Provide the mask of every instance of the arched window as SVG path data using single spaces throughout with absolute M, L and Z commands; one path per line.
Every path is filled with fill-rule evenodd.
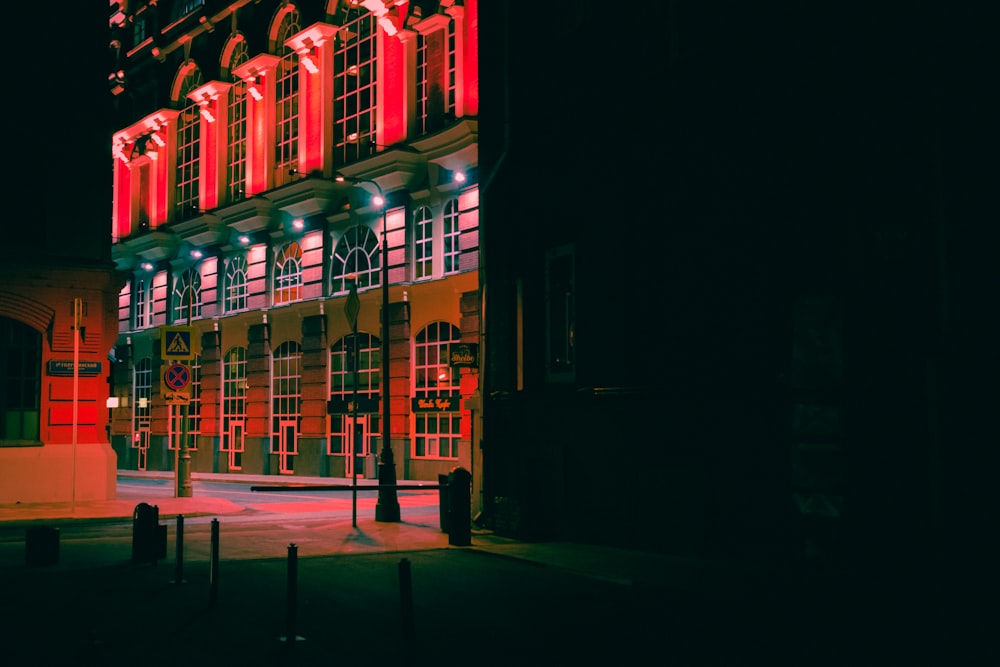
M 298 243 L 292 242 L 283 247 L 278 253 L 276 258 L 274 280 L 274 305 L 298 301 L 301 297 L 302 275 L 302 250 Z
M 174 282 L 173 299 L 173 322 L 185 321 L 189 323 L 195 317 L 200 317 L 202 312 L 201 291 L 201 274 L 195 267 L 185 271 L 178 275 Z
M 276 184 L 280 185 L 288 181 L 290 170 L 297 168 L 298 152 L 298 114 L 299 91 L 298 56 L 294 51 L 284 45 L 287 40 L 300 31 L 298 11 L 290 11 L 283 16 L 277 35 L 277 55 L 282 56 L 275 73 L 276 107 L 276 129 L 275 164 Z
M 272 361 L 272 384 L 271 388 L 272 402 L 272 436 L 271 453 L 278 455 L 279 473 L 293 473 L 297 447 L 298 426 L 300 417 L 301 387 L 301 348 L 296 342 L 288 341 L 278 346 L 273 352 Z
M 42 336 L 40 332 L 18 321 L 0 316 L 0 347 L 4 348 L 0 359 L 0 406 L 0 445 L 39 441 L 40 413 Z
M 415 385 L 414 396 L 418 399 L 443 399 L 450 402 L 451 407 L 442 410 L 437 407 L 437 401 L 433 410 L 414 411 L 414 434 L 412 455 L 416 458 L 457 458 L 461 418 L 459 404 L 459 371 L 449 365 L 448 351 L 451 344 L 460 342 L 461 336 L 459 328 L 447 322 L 433 322 L 419 332 L 414 339 L 413 376 Z
M 363 400 L 371 400 L 378 399 L 380 390 L 381 351 L 379 338 L 368 333 L 358 332 L 353 354 L 349 353 L 352 347 L 350 335 L 337 341 L 330 349 L 330 398 L 340 404 L 345 404 L 354 397 L 354 367 L 351 362 L 353 357 L 357 370 L 357 396 Z M 342 413 L 331 413 L 330 428 L 329 453 L 336 455 L 347 455 L 347 412 L 346 408 Z M 368 435 L 371 440 L 377 440 L 380 434 L 379 421 L 379 412 L 375 411 L 368 411 Z M 370 442 L 365 451 L 376 451 L 375 442 Z
M 246 43 L 242 36 L 236 36 L 231 53 L 229 67 L 231 86 L 228 93 L 227 136 L 227 177 L 229 201 L 234 202 L 244 199 L 246 195 L 245 189 L 247 150 L 247 91 L 245 82 L 231 72 L 250 59 Z
M 355 275 L 358 289 L 362 289 L 380 284 L 381 255 L 377 235 L 368 227 L 359 225 L 348 230 L 339 240 L 333 253 L 331 265 L 331 281 L 332 295 L 348 291 L 346 276 Z
M 221 404 L 222 414 L 222 431 L 220 441 L 220 451 L 227 455 L 229 471 L 242 469 L 242 457 L 244 450 L 244 440 L 246 417 L 246 395 L 247 389 L 246 348 L 235 347 L 226 352 L 223 362 L 223 395 Z
M 175 200 L 175 216 L 178 221 L 191 218 L 198 214 L 199 204 L 200 118 L 200 108 L 197 102 L 188 99 L 187 94 L 202 84 L 202 73 L 196 66 L 188 64 L 189 69 L 184 76 L 177 102 L 181 111 L 177 120 L 177 150 Z
M 246 255 L 241 254 L 229 258 L 226 264 L 224 302 L 225 312 L 230 313 L 246 310 L 248 303 L 248 265 Z

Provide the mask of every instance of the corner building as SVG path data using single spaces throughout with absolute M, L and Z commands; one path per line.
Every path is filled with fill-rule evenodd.
M 119 296 L 111 436 L 120 469 L 172 470 L 187 453 L 194 472 L 343 477 L 376 476 L 384 438 L 389 438 L 397 479 L 432 480 L 460 465 L 476 474 L 473 414 L 464 403 L 478 389 L 478 371 L 467 354 L 449 355 L 479 341 L 477 2 L 206 2 L 112 3 L 112 85 L 119 128 L 113 135 L 114 189 L 112 257 L 128 281 Z M 382 395 L 388 385 L 391 430 L 386 433 Z M 382 313 L 388 316 L 388 341 L 383 341 Z M 388 377 L 384 377 L 383 350 L 389 351 Z

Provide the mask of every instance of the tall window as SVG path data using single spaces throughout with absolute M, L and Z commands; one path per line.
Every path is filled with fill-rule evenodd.
M 193 68 L 187 74 L 181 88 L 179 103 L 183 105 L 178 119 L 175 211 L 177 220 L 183 220 L 193 217 L 198 213 L 199 199 L 198 187 L 199 171 L 200 108 L 197 103 L 188 99 L 186 95 L 202 84 L 202 76 L 200 70 Z
M 572 381 L 575 376 L 575 345 L 574 340 L 575 318 L 575 272 L 573 248 L 569 245 L 547 251 L 546 257 L 545 290 L 546 314 L 546 362 L 547 378 L 551 381 Z
M 245 253 L 229 258 L 226 265 L 225 282 L 225 312 L 230 313 L 246 310 L 248 295 L 248 266 Z
M 459 269 L 459 212 L 457 199 L 451 199 L 446 204 L 443 219 L 443 258 L 445 274 L 456 273 Z
M 153 325 L 153 291 L 151 278 L 143 278 L 135 281 L 134 285 L 135 289 L 134 296 L 134 311 L 135 315 L 134 328 L 139 329 L 147 328 Z
M 458 370 L 450 367 L 448 353 L 450 344 L 460 342 L 460 330 L 447 322 L 435 322 L 422 329 L 415 338 L 413 375 L 415 383 L 415 399 L 451 399 L 452 405 L 443 410 L 415 411 L 414 418 L 413 456 L 417 458 L 457 458 L 461 418 L 458 403 Z
M 453 17 L 448 23 L 447 34 L 447 75 L 446 114 L 454 117 L 456 110 L 457 61 L 457 49 L 456 22 Z
M 245 430 L 247 378 L 246 363 L 246 348 L 234 347 L 227 352 L 224 358 L 223 375 L 222 430 L 220 442 L 220 450 L 228 454 L 230 470 L 240 469 L 242 465 L 242 454 L 244 450 L 243 434 Z
M 331 285 L 333 294 L 348 291 L 346 277 L 352 274 L 356 276 L 358 290 L 380 284 L 380 265 L 381 257 L 377 236 L 369 227 L 359 225 L 347 231 L 339 241 L 333 253 L 331 265 Z
M 376 140 L 375 111 L 376 107 L 376 26 L 373 15 L 359 5 L 341 3 L 343 7 L 341 22 L 340 39 L 334 54 L 334 153 L 336 163 L 347 164 L 369 155 L 374 151 Z
M 151 359 L 147 357 L 140 360 L 134 367 L 134 385 L 133 394 L 135 398 L 134 409 L 134 431 L 149 429 L 151 417 L 152 366 Z
M 351 364 L 352 357 L 356 360 L 358 381 L 357 387 L 358 397 L 364 399 L 375 399 L 379 398 L 381 355 L 379 338 L 360 331 L 357 335 L 354 355 L 349 355 L 350 337 L 342 338 L 331 347 L 330 360 L 330 374 L 331 399 L 347 402 L 354 396 L 354 368 Z M 347 454 L 347 413 L 330 415 L 330 431 L 329 454 Z M 379 413 L 369 412 L 369 438 L 377 437 L 379 432 Z M 373 451 L 377 448 L 371 447 L 367 451 Z
M 249 57 L 245 40 L 241 39 L 234 45 L 229 68 L 232 85 L 228 92 L 227 159 L 227 173 L 229 201 L 234 202 L 241 200 L 245 197 L 247 130 L 247 95 L 246 84 L 238 77 L 231 72 L 247 61 Z
M 276 184 L 282 184 L 287 181 L 291 169 L 297 167 L 298 153 L 298 112 L 299 92 L 298 57 L 296 53 L 285 45 L 285 41 L 300 31 L 298 12 L 292 11 L 284 15 L 278 34 L 278 50 L 283 54 L 276 71 L 276 116 L 277 128 L 275 154 Z
M 433 219 L 430 208 L 421 205 L 414 213 L 414 280 L 421 280 L 431 278 L 433 271 L 433 256 L 432 227 Z
M 0 445 L 39 441 L 42 337 L 40 332 L 18 321 L 4 317 L 0 317 L 0 372 L 0 423 Z
M 302 250 L 298 243 L 292 242 L 280 249 L 276 258 L 274 280 L 274 305 L 298 301 L 301 297 L 302 275 Z
M 297 452 L 297 442 L 298 422 L 300 417 L 301 351 L 297 343 L 290 341 L 281 344 L 275 349 L 272 359 L 272 442 L 271 453 L 279 455 L 279 472 L 288 473 L 293 472 L 294 456 Z
M 201 276 L 196 266 L 183 272 L 175 278 L 172 301 L 174 305 L 173 312 L 173 322 L 185 321 L 189 324 L 193 318 L 201 316 L 202 306 Z
M 427 130 L 428 100 L 428 84 L 427 47 L 426 38 L 423 34 L 417 33 L 417 40 L 416 89 L 416 113 L 418 120 L 419 133 L 423 135 Z

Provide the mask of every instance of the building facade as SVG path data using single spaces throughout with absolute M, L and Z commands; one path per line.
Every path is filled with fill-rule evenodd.
M 387 438 L 398 479 L 433 480 L 458 466 L 474 469 L 474 415 L 463 403 L 479 386 L 473 353 L 479 340 L 479 264 L 477 2 L 197 2 L 112 2 L 112 86 L 119 125 L 113 135 L 114 189 L 112 258 L 128 279 L 118 298 L 110 437 L 121 469 L 173 470 L 186 455 L 194 472 L 343 477 L 374 476 Z
M 109 354 L 117 334 L 115 306 L 122 281 L 111 260 L 108 229 L 110 172 L 108 165 L 110 131 L 105 40 L 94 38 L 107 32 L 107 15 L 99 3 L 75 3 L 62 9 L 63 20 L 81 30 L 60 35 L 57 48 L 38 49 L 32 31 L 17 29 L 7 36 L 11 50 L 34 55 L 24 61 L 19 89 L 35 110 L 10 127 L 4 142 L 9 155 L 20 156 L 1 187 L 4 201 L 4 237 L 0 253 L 0 503 L 65 502 L 114 499 L 116 457 L 107 440 Z M 37 8 L 12 7 L 7 18 L 13 25 L 24 26 L 37 22 Z M 75 63 L 73 75 L 53 86 L 53 74 L 63 70 L 68 58 Z M 57 169 L 51 161 L 56 154 L 65 160 Z

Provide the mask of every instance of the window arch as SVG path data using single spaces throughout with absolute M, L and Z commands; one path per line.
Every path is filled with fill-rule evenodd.
M 332 256 L 331 267 L 331 294 L 346 292 L 348 288 L 346 277 L 352 274 L 356 276 L 358 290 L 380 284 L 381 255 L 377 235 L 367 226 L 359 225 L 348 230 L 339 240 Z
M 178 275 L 174 282 L 173 299 L 173 322 L 185 321 L 189 323 L 195 317 L 200 317 L 202 312 L 202 299 L 201 276 L 197 268 L 191 268 Z
M 250 59 L 246 42 L 240 34 L 232 39 L 228 68 L 232 85 L 228 92 L 227 103 L 228 107 L 227 120 L 227 180 L 229 201 L 234 202 L 244 199 L 246 195 L 245 188 L 247 156 L 247 91 L 245 81 L 231 72 Z
M 199 180 L 200 108 L 197 102 L 188 99 L 187 95 L 202 84 L 202 73 L 194 63 L 188 62 L 183 66 L 179 75 L 182 79 L 176 100 L 180 110 L 177 122 L 177 148 L 175 198 L 175 219 L 182 220 L 193 218 L 199 211 Z
M 248 305 L 248 265 L 246 254 L 244 253 L 232 257 L 227 260 L 224 281 L 224 304 L 225 312 L 230 313 L 246 310 Z
M 278 252 L 275 263 L 274 286 L 274 305 L 295 302 L 301 298 L 302 276 L 302 250 L 297 242 L 290 242 Z
M 0 341 L 5 352 L 0 357 L 0 377 L 4 378 L 0 385 L 0 444 L 7 442 L 37 442 L 40 438 L 40 431 L 42 337 L 40 332 L 19 321 L 0 316 Z
M 457 459 L 459 441 L 461 434 L 461 414 L 458 406 L 459 388 L 459 371 L 449 365 L 448 354 L 450 344 L 460 342 L 461 334 L 459 328 L 447 322 L 433 322 L 418 332 L 414 339 L 413 374 L 415 386 L 414 394 L 417 399 L 438 398 L 451 398 L 454 404 L 451 409 L 443 411 L 437 410 L 422 412 L 414 412 L 414 434 L 412 455 L 416 458 L 434 458 Z
M 298 57 L 294 50 L 285 46 L 285 42 L 301 30 L 298 10 L 291 10 L 284 14 L 277 32 L 276 51 L 281 57 L 275 72 L 276 105 L 275 109 L 276 129 L 275 162 L 276 186 L 285 183 L 289 177 L 290 170 L 297 167 L 298 153 L 298 112 L 299 92 Z

